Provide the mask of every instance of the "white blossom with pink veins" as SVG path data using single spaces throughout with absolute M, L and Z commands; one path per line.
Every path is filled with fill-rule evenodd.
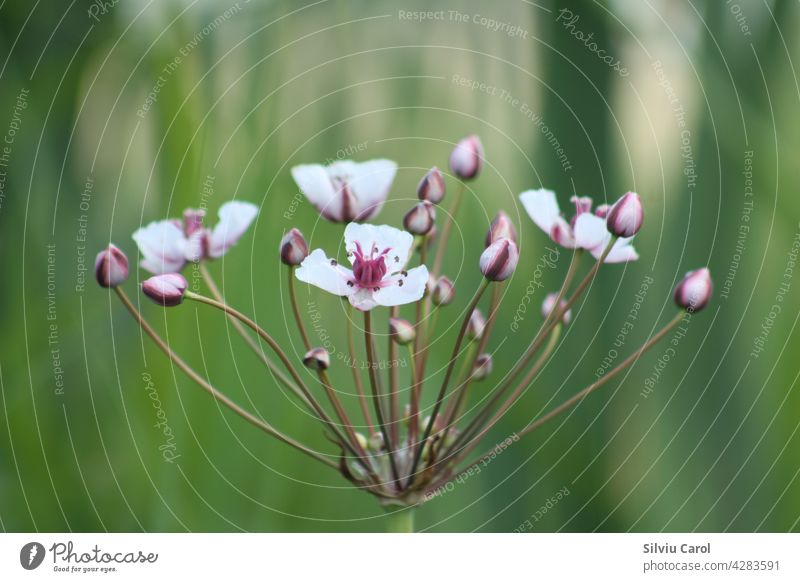
M 339 296 L 346 296 L 354 307 L 362 311 L 368 311 L 377 306 L 393 306 L 416 302 L 422 298 L 428 278 L 428 271 L 424 264 L 406 271 L 405 267 L 411 253 L 414 238 L 409 233 L 386 225 L 377 226 L 368 224 L 349 223 L 345 230 L 345 246 L 352 270 L 341 265 L 334 259 L 329 259 L 321 249 L 315 250 L 305 258 L 296 272 L 297 279 Z
M 187 209 L 184 213 L 183 220 L 172 219 L 154 222 L 137 230 L 132 236 L 143 256 L 139 266 L 152 273 L 159 274 L 179 272 L 187 263 L 207 259 L 219 258 L 240 239 L 257 215 L 258 209 L 253 203 L 239 201 L 231 201 L 222 205 L 218 211 L 219 221 L 212 229 L 203 226 L 205 210 Z
M 562 215 L 554 192 L 546 189 L 524 191 L 520 196 L 520 200 L 531 219 L 556 243 L 568 249 L 581 248 L 587 250 L 596 258 L 600 257 L 613 236 L 608 230 L 605 219 L 592 213 L 592 198 L 572 196 L 571 200 L 575 205 L 575 213 L 569 222 Z M 638 259 L 638 254 L 631 244 L 633 237 L 618 239 L 607 256 L 604 262 L 611 263 L 634 261 Z
M 321 214 L 326 219 L 333 222 L 348 223 L 354 221 L 365 221 L 375 216 L 381 209 L 387 197 L 397 170 L 397 163 L 386 159 L 376 159 L 360 163 L 349 160 L 339 160 L 327 166 L 316 164 L 306 164 L 293 167 L 291 173 L 300 190 Z

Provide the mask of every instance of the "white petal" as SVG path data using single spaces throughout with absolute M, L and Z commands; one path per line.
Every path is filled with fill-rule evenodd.
M 352 253 L 356 248 L 355 242 L 358 242 L 363 252 L 370 253 L 374 243 L 379 252 L 387 248 L 391 249 L 386 258 L 389 272 L 394 272 L 403 268 L 408 261 L 413 243 L 413 236 L 409 233 L 387 225 L 378 225 L 351 223 L 345 228 L 345 244 L 348 255 L 352 263 Z
M 333 186 L 328 172 L 324 166 L 316 164 L 297 165 L 291 169 L 291 173 L 298 187 L 301 191 L 318 211 L 322 212 L 331 205 L 334 199 L 336 192 Z
M 392 284 L 382 288 L 374 293 L 374 299 L 377 304 L 384 306 L 393 306 L 406 304 L 419 301 L 423 296 L 429 275 L 426 267 L 423 265 L 409 270 L 407 276 L 397 275 L 391 276 Z M 402 286 L 398 283 L 402 281 Z
M 625 239 L 619 239 L 609 253 L 604 262 L 607 263 L 618 263 L 638 260 L 639 256 L 635 249 L 630 243 L 632 239 L 630 237 Z M 597 253 L 596 258 L 602 254 L 603 248 L 600 248 Z
M 587 213 L 582 213 L 577 217 L 574 228 L 575 238 L 577 246 L 591 251 L 599 247 L 601 252 L 611 239 L 611 234 L 607 229 L 605 220 L 593 214 Z
M 210 257 L 217 258 L 221 256 L 238 241 L 250 225 L 258 213 L 258 207 L 252 203 L 240 201 L 231 201 L 222 205 L 218 213 L 219 221 L 211 233 L 208 252 Z
M 397 163 L 387 159 L 376 159 L 354 165 L 354 173 L 350 182 L 351 187 L 357 199 L 358 209 L 358 220 L 366 220 L 376 215 L 381 209 L 387 197 L 397 171 Z
M 141 267 L 157 275 L 161 274 L 181 271 L 186 262 L 186 249 L 187 243 L 182 230 L 174 221 L 166 220 L 165 221 L 153 222 L 146 226 L 137 230 L 132 236 L 144 258 L 140 263 Z
M 350 303 L 357 309 L 361 311 L 368 311 L 379 305 L 374 298 L 375 293 L 372 290 L 363 288 L 349 296 Z
M 526 211 L 533 221 L 546 233 L 550 235 L 554 224 L 560 216 L 560 212 L 555 193 L 553 191 L 545 189 L 524 191 L 519 197 Z
M 295 274 L 298 280 L 308 283 L 338 296 L 348 296 L 354 294 L 356 290 L 354 286 L 349 286 L 348 282 L 353 280 L 353 272 L 329 259 L 321 249 L 316 249 L 304 259 Z
M 570 249 L 574 249 L 577 245 L 573 229 L 567 221 L 558 215 L 554 221 L 549 234 L 552 240 L 563 247 Z

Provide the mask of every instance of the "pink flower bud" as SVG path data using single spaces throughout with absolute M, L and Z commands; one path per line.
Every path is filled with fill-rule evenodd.
M 445 276 L 441 276 L 437 281 L 434 287 L 432 295 L 432 300 L 434 304 L 443 306 L 451 303 L 455 296 L 455 290 L 454 285 L 450 279 Z
M 678 306 L 691 312 L 696 312 L 701 310 L 709 303 L 713 290 L 713 284 L 711 279 L 709 269 L 703 268 L 694 271 L 688 272 L 683 279 L 676 287 L 674 293 L 674 297 L 675 301 Z
M 405 345 L 413 341 L 416 337 L 416 332 L 414 327 L 411 323 L 404 319 L 398 318 L 389 318 L 389 329 L 390 337 L 397 343 L 401 345 Z
M 493 366 L 492 356 L 486 352 L 477 357 L 473 371 L 472 378 L 476 381 L 481 381 L 491 374 Z
M 151 277 L 142 283 L 142 292 L 156 303 L 165 307 L 170 307 L 179 305 L 183 301 L 185 293 L 188 287 L 187 281 L 181 274 L 175 273 L 169 273 Z
M 203 228 L 203 223 L 205 215 L 205 210 L 188 208 L 183 212 L 183 226 L 184 234 L 189 237 Z
M 424 201 L 417 204 L 408 211 L 404 217 L 403 221 L 404 229 L 415 235 L 425 235 L 429 233 L 434 225 L 436 216 L 435 207 L 430 202 Z
M 482 337 L 486 327 L 486 321 L 480 310 L 476 308 L 471 314 L 466 333 L 468 338 L 474 340 L 480 339 Z
M 547 319 L 553 311 L 558 294 L 556 293 L 552 293 L 547 295 L 541 306 L 541 313 L 543 318 Z M 571 310 L 567 310 L 562 317 L 562 322 L 565 324 L 569 324 L 571 320 Z M 559 304 L 559 310 L 563 309 L 567 304 L 566 300 L 562 299 Z
M 129 269 L 128 260 L 124 253 L 117 247 L 110 243 L 107 248 L 99 253 L 96 258 L 95 267 L 95 273 L 98 284 L 102 287 L 109 288 L 118 286 L 125 282 L 129 274 Z
M 307 367 L 314 370 L 326 370 L 330 365 L 330 356 L 327 350 L 321 347 L 315 347 L 308 351 L 303 358 L 303 364 Z
M 617 236 L 625 238 L 631 237 L 637 233 L 642 226 L 643 218 L 643 209 L 639 195 L 632 192 L 628 192 L 623 196 L 612 206 L 607 215 L 606 219 L 606 223 L 608 231 Z
M 503 281 L 512 275 L 517 266 L 519 258 L 519 254 L 517 246 L 513 241 L 504 238 L 497 240 L 484 250 L 480 258 L 480 270 L 486 278 L 492 281 Z
M 517 241 L 517 235 L 516 230 L 512 222 L 506 213 L 501 210 L 496 215 L 492 221 L 489 229 L 487 232 L 485 240 L 485 246 L 488 246 L 500 238 L 506 238 L 516 243 Z
M 471 135 L 458 142 L 451 153 L 449 163 L 452 173 L 462 180 L 467 180 L 475 178 L 481 169 L 484 157 L 484 152 L 482 144 L 477 135 Z
M 308 245 L 301 232 L 296 228 L 292 228 L 284 235 L 280 243 L 280 254 L 281 260 L 285 265 L 295 266 L 299 265 L 308 256 Z
M 600 218 L 606 218 L 608 214 L 610 208 L 608 204 L 603 204 L 598 206 L 595 210 L 594 214 Z
M 445 185 L 444 178 L 441 172 L 437 167 L 433 167 L 421 180 L 417 188 L 417 193 L 420 200 L 430 202 L 434 204 L 439 204 L 443 199 L 445 195 Z

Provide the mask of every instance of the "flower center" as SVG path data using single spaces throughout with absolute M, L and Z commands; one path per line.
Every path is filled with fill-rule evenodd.
M 353 252 L 354 256 L 353 267 L 355 282 L 359 287 L 375 289 L 382 286 L 382 281 L 388 270 L 386 263 L 385 258 L 391 249 L 387 248 L 379 252 L 377 246 L 373 243 L 372 247 L 369 253 L 364 253 L 359 243 L 356 242 L 356 248 Z

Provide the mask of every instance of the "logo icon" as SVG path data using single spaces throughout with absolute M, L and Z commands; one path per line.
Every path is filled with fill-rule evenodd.
M 20 552 L 20 562 L 23 568 L 27 570 L 33 570 L 40 566 L 45 557 L 45 549 L 43 545 L 37 542 L 29 542 L 23 546 Z

